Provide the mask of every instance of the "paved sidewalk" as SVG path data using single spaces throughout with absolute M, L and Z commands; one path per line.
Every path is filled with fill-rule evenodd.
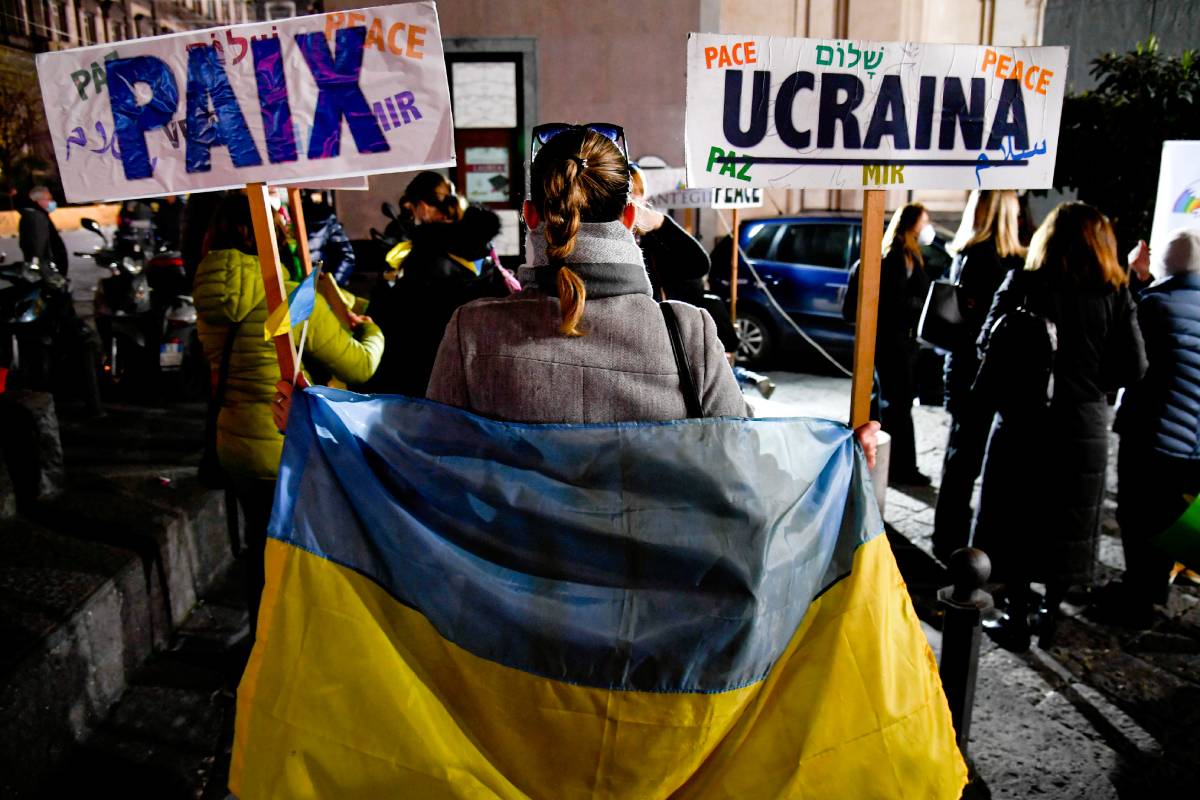
M 1024 656 L 999 649 L 984 637 L 969 751 L 980 780 L 968 791 L 973 797 L 1089 799 L 1193 796 L 1200 785 L 1200 589 L 1176 586 L 1151 631 L 1135 632 L 1094 624 L 1079 615 L 1079 606 L 1070 606 L 1056 645 L 1046 652 L 1034 647 Z M 884 517 L 919 613 L 928 622 L 938 624 L 934 591 L 948 580 L 931 554 L 930 537 L 949 419 L 943 408 L 916 406 L 914 412 L 920 470 L 933 477 L 933 486 L 923 489 L 888 490 Z M 849 402 L 849 379 L 781 373 L 774 376 L 779 386 L 767 413 L 794 412 L 846 420 Z M 1101 581 L 1119 574 L 1124 565 L 1115 513 L 1115 444 L 1114 435 L 1099 552 Z

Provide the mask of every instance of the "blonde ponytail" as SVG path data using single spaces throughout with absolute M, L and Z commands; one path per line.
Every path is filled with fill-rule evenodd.
M 570 337 L 584 336 L 580 326 L 586 299 L 586 287 L 582 277 L 563 263 L 574 251 L 582 222 L 610 221 L 618 218 L 628 198 L 629 167 L 623 154 L 610 140 L 590 130 L 577 136 L 569 133 L 559 134 L 541 150 L 532 165 L 531 198 L 545 224 L 546 255 L 550 264 L 559 267 L 556 280 L 561 312 L 560 334 Z
M 559 328 L 560 333 L 569 337 L 579 337 L 585 334 L 578 326 L 583 315 L 586 298 L 586 287 L 580 276 L 568 267 L 564 266 L 559 269 L 557 277 L 557 286 L 562 318 Z

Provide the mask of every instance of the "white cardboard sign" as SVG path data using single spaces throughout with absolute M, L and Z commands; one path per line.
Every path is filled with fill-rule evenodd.
M 181 33 L 37 55 L 37 69 L 55 151 L 67 199 L 76 203 L 239 187 L 251 182 L 290 183 L 447 166 L 454 163 L 450 101 L 436 8 L 430 1 Z
M 762 189 L 755 187 L 728 187 L 715 189 L 712 207 L 716 209 L 751 208 L 757 208 L 763 205 Z
M 695 34 L 689 35 L 685 149 L 688 186 L 849 189 L 854 188 L 1049 188 L 1052 184 L 1068 56 L 1067 47 L 1003 47 Z
M 1161 278 L 1159 263 L 1166 243 L 1171 233 L 1180 228 L 1200 229 L 1200 141 L 1173 140 L 1164 142 L 1150 244 L 1154 269 Z

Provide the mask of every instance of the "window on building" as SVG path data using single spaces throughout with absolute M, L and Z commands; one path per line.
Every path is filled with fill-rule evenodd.
M 69 39 L 68 25 L 68 13 L 66 3 L 62 2 L 55 3 L 55 25 L 59 40 L 66 41 Z
M 84 24 L 83 27 L 83 36 L 84 44 L 90 45 L 98 42 L 96 14 L 89 12 L 83 15 Z
M 23 0 L 4 0 L 2 4 L 3 12 L 2 18 L 4 31 L 12 34 L 23 35 L 27 33 L 25 8 Z
M 42 0 L 38 3 L 37 24 L 38 29 L 37 32 L 48 39 L 53 37 L 53 19 L 50 0 Z
M 121 21 L 117 22 L 111 23 L 111 28 L 113 41 L 122 41 L 128 38 L 127 34 L 125 21 Z

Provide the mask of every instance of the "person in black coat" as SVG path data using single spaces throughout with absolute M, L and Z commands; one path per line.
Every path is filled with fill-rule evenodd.
M 50 216 L 57 206 L 49 189 L 44 186 L 34 186 L 28 194 L 33 205 L 21 210 L 18 229 L 19 245 L 25 261 L 30 262 L 35 258 L 43 265 L 53 263 L 62 275 L 66 276 L 69 267 L 67 251 L 64 243 Z
M 960 306 L 964 317 L 964 346 L 949 353 L 945 363 L 945 405 L 951 416 L 951 423 L 936 506 L 932 543 L 934 555 L 945 562 L 951 553 L 967 544 L 970 538 L 972 517 L 971 503 L 975 480 L 979 476 L 994 409 L 972 397 L 971 388 L 979 368 L 976 343 L 996 291 L 1009 272 L 1022 266 L 1026 250 L 1019 241 L 1019 201 L 1014 191 L 985 190 L 978 193 L 974 208 L 968 208 L 970 226 L 953 260 L 950 273 L 951 280 L 959 285 Z
M 306 195 L 303 201 L 303 210 L 306 226 L 310 256 L 313 261 L 321 260 L 323 270 L 333 276 L 336 283 L 341 286 L 346 287 L 356 266 L 354 250 L 350 240 L 332 208 L 326 203 L 317 201 Z
M 990 555 L 994 578 L 1006 585 L 1009 611 L 984 624 L 1002 646 L 1019 651 L 1029 647 L 1030 581 L 1045 582 L 1047 590 L 1038 619 L 1039 646 L 1045 648 L 1053 641 L 1060 605 L 1068 586 L 1092 583 L 1108 452 L 1110 413 L 1106 393 L 1138 382 L 1147 364 L 1125 271 L 1118 262 L 1112 225 L 1097 209 L 1082 203 L 1063 203 L 1052 211 L 1034 235 L 1024 270 L 1010 272 L 996 294 L 981 334 L 980 349 L 985 361 L 995 321 L 1021 306 L 1055 323 L 1058 344 L 1053 363 L 1053 396 L 1048 408 L 1032 404 L 1017 412 L 1006 410 L 1003 396 L 981 397 L 998 407 L 986 452 L 982 491 L 972 544 Z
M 403 275 L 393 282 L 381 281 L 371 295 L 368 311 L 388 342 L 379 367 L 370 381 L 361 387 L 363 392 L 404 394 L 415 397 L 424 397 L 447 323 L 458 307 L 475 299 L 506 296 L 509 291 L 502 274 L 489 259 L 491 242 L 500 230 L 499 216 L 482 206 L 472 205 L 455 222 L 422 224 L 413 229 L 412 249 L 402 263 Z
M 169 195 L 162 198 L 154 204 L 154 212 L 153 223 L 156 244 L 169 250 L 179 250 L 182 243 L 182 228 L 185 202 L 175 195 Z
M 737 353 L 738 336 L 726 308 L 719 298 L 707 292 L 705 282 L 711 266 L 709 256 L 701 244 L 668 215 L 654 210 L 645 203 L 646 187 L 642 170 L 635 164 L 630 164 L 631 192 L 637 211 L 634 230 L 642 251 L 655 300 L 671 299 L 685 302 L 708 311 L 716 325 L 718 335 L 727 354 Z
M 935 233 L 926 209 L 920 203 L 910 203 L 896 210 L 885 233 L 881 266 L 878 316 L 875 351 L 878 399 L 883 429 L 892 437 L 888 480 L 896 485 L 927 486 L 931 480 L 917 469 L 915 434 L 912 418 L 912 405 L 916 395 L 915 363 L 917 354 L 916 328 L 931 281 L 925 271 L 921 247 L 933 241 Z M 851 270 L 842 315 L 849 321 L 853 321 L 857 305 L 858 267 L 857 263 Z
M 1121 581 L 1106 586 L 1087 613 L 1093 618 L 1137 628 L 1147 628 L 1153 620 L 1153 604 L 1165 604 L 1173 557 L 1160 551 L 1153 543 L 1154 537 L 1168 528 L 1187 509 L 1187 497 L 1200 495 L 1200 349 L 1195 345 L 1200 339 L 1200 230 L 1177 230 L 1167 243 L 1160 261 L 1162 279 L 1149 285 L 1139 297 L 1137 314 L 1149 364 L 1143 380 L 1125 390 L 1113 427 L 1120 435 L 1118 462 L 1118 518 L 1127 567 Z M 1149 284 L 1150 253 L 1142 241 L 1129 258 L 1133 272 Z

